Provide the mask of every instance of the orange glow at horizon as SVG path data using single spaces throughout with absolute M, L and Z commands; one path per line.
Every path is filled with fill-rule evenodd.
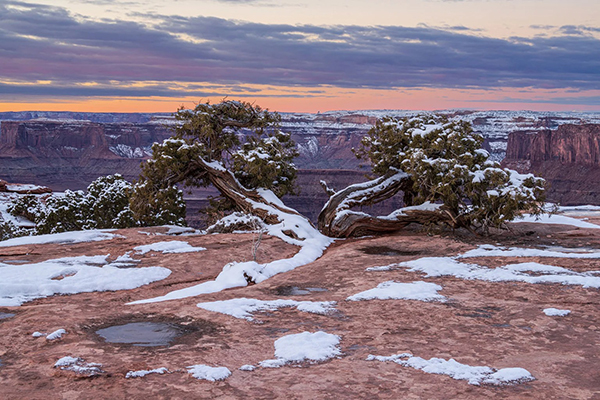
M 416 88 L 389 90 L 362 89 L 316 88 L 324 93 L 310 94 L 307 88 L 305 95 L 295 92 L 296 97 L 288 97 L 285 90 L 278 93 L 272 90 L 264 91 L 262 96 L 231 93 L 227 98 L 252 102 L 272 111 L 287 112 L 305 112 L 312 113 L 339 110 L 382 110 L 386 109 L 427 110 L 459 109 L 520 110 L 549 111 L 600 111 L 600 104 L 571 104 L 559 100 L 574 97 L 600 97 L 600 90 L 574 93 L 565 89 L 544 90 L 540 89 L 499 89 L 493 90 L 471 89 L 444 89 Z M 0 102 L 0 112 L 11 111 L 47 111 L 149 113 L 173 113 L 181 106 L 192 109 L 195 103 L 208 101 L 212 103 L 219 102 L 226 96 L 202 98 L 96 98 L 51 100 L 47 99 L 32 100 L 25 102 Z

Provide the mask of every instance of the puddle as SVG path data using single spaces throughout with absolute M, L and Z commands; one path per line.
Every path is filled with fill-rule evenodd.
M 167 346 L 177 338 L 185 333 L 185 328 L 176 324 L 155 322 L 135 322 L 122 325 L 117 325 L 97 330 L 95 333 L 104 338 L 105 342 L 110 343 L 130 344 L 134 346 L 148 347 Z
M 0 312 L 0 320 L 7 319 L 15 316 L 17 314 L 11 313 L 6 313 Z
M 283 296 L 309 295 L 314 292 L 324 292 L 328 290 L 324 288 L 312 287 L 302 288 L 295 286 L 280 286 L 276 288 L 275 287 L 274 291 L 276 295 Z
M 393 248 L 386 246 L 371 246 L 367 247 L 363 247 L 359 249 L 361 251 L 366 254 L 373 255 L 396 256 L 412 256 L 421 254 L 421 251 L 406 250 L 402 250 Z
M 492 324 L 493 327 L 502 328 L 508 328 L 512 326 L 509 324 Z

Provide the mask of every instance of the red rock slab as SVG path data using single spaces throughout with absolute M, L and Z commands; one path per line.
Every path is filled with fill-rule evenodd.
M 388 236 L 336 241 L 319 260 L 258 284 L 190 298 L 151 304 L 125 305 L 129 301 L 157 296 L 216 277 L 227 262 L 249 259 L 252 234 L 195 236 L 172 238 L 208 248 L 204 252 L 181 254 L 148 253 L 140 257 L 140 266 L 161 265 L 174 271 L 167 279 L 134 290 L 57 296 L 36 300 L 19 307 L 0 309 L 18 315 L 0 322 L 0 397 L 10 399 L 85 398 L 138 399 L 156 398 L 359 399 L 471 399 L 494 398 L 519 399 L 596 399 L 600 390 L 600 328 L 600 291 L 576 286 L 468 281 L 450 277 L 430 278 L 402 269 L 366 273 L 365 268 L 430 256 L 452 256 L 486 243 L 535 245 L 555 243 L 567 247 L 588 242 L 600 246 L 596 232 L 568 229 L 556 226 L 521 224 L 509 233 L 488 237 L 408 232 Z M 476 386 L 441 375 L 429 374 L 389 362 L 366 361 L 368 354 L 387 355 L 408 352 L 423 358 L 440 357 L 471 365 L 526 368 L 537 380 L 510 386 Z M 317 365 L 306 363 L 274 369 L 259 368 L 251 372 L 239 371 L 238 367 L 274 357 L 274 341 L 286 334 L 320 330 L 341 336 L 342 356 Z M 145 348 L 105 343 L 94 333 L 97 328 L 130 321 L 169 322 L 191 327 L 189 332 L 169 347 Z M 317 301 L 337 301 L 337 312 L 330 315 L 308 314 L 291 308 L 256 313 L 254 323 L 198 308 L 196 303 L 243 297 L 267 300 L 282 298 Z M 447 303 L 400 300 L 345 301 L 347 297 L 388 280 L 407 282 L 423 280 L 440 284 Z M 166 236 L 148 236 L 131 229 L 119 231 L 125 238 L 93 243 L 44 246 L 36 257 L 40 260 L 62 256 L 103 254 L 120 255 L 138 245 L 172 239 Z M 55 361 L 67 354 L 102 364 L 105 373 L 91 379 L 53 368 Z M 226 366 L 233 374 L 222 382 L 199 381 L 187 374 L 185 367 L 196 364 Z M 293 255 L 298 249 L 273 238 L 263 238 L 258 259 L 263 262 Z M 552 264 L 582 271 L 600 269 L 599 260 L 552 259 Z M 57 342 L 31 338 L 32 331 L 50 331 L 64 327 L 69 333 Z M 125 380 L 127 371 L 165 367 L 173 373 Z M 566 317 L 548 317 L 541 311 L 549 306 L 573 311 Z M 327 289 L 303 295 L 284 296 L 288 287 Z M 503 260 L 482 259 L 478 262 L 501 264 Z

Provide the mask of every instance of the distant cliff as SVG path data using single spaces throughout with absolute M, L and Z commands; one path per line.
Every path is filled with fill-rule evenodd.
M 54 190 L 73 189 L 82 189 L 99 176 L 119 172 L 129 179 L 138 177 L 140 161 L 149 156 L 151 145 L 172 135 L 167 127 L 158 124 L 146 123 L 142 124 L 122 123 L 112 123 L 104 124 L 81 121 L 3 121 L 0 126 L 0 177 L 9 181 L 30 183 L 49 186 Z
M 524 172 L 532 172 L 545 178 L 549 183 L 549 200 L 566 204 L 600 204 L 600 124 L 588 124 L 576 125 L 569 124 L 560 126 L 555 130 L 541 130 L 534 133 L 517 131 L 509 134 L 506 153 L 503 165 Z

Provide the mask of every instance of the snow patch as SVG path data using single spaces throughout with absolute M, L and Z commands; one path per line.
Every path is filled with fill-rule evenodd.
M 387 357 L 371 355 L 367 357 L 367 361 L 379 361 L 384 362 L 391 361 L 403 366 L 421 370 L 427 373 L 447 375 L 456 380 L 467 380 L 469 384 L 474 385 L 488 384 L 495 385 L 503 385 L 527 382 L 535 379 L 526 369 L 520 368 L 506 368 L 498 370 L 485 366 L 471 366 L 460 363 L 453 359 L 446 360 L 439 358 L 433 358 L 426 360 L 420 357 L 415 357 L 408 353 L 404 353 Z
M 126 269 L 119 268 L 123 263 L 111 264 L 107 263 L 108 254 L 98 256 L 83 256 L 55 259 L 33 264 L 10 265 L 6 264 L 0 264 L 0 306 L 17 306 L 34 299 L 46 297 L 56 294 L 73 294 L 85 292 L 123 290 L 136 288 L 149 283 L 164 279 L 170 275 L 171 271 L 167 268 L 159 267 L 130 268 Z
M 188 373 L 192 375 L 195 378 L 201 380 L 206 380 L 214 382 L 225 379 L 231 375 L 231 371 L 225 367 L 212 367 L 201 364 L 190 366 L 188 367 Z
M 145 254 L 151 251 L 160 252 L 164 254 L 181 253 L 197 252 L 206 250 L 206 248 L 200 247 L 194 247 L 183 241 L 164 241 L 140 246 L 134 247 L 134 250 L 139 254 Z
M 270 368 L 280 367 L 286 364 L 293 363 L 299 363 L 304 361 L 315 362 L 322 362 L 335 357 L 341 355 L 341 351 L 339 347 L 340 341 L 339 336 L 321 331 L 314 332 L 316 333 L 305 332 L 283 336 L 275 341 L 275 359 L 261 361 L 259 364 L 263 367 Z
M 398 269 L 398 265 L 394 263 L 395 264 L 392 264 L 384 266 L 380 266 L 370 267 L 366 268 L 366 271 L 372 272 L 373 271 L 388 271 L 396 269 Z
M 162 227 L 168 228 L 166 235 L 180 236 L 184 236 L 199 235 L 204 234 L 204 232 L 193 228 L 175 225 L 163 225 Z
M 273 311 L 280 308 L 291 307 L 295 307 L 300 311 L 318 314 L 328 314 L 335 310 L 335 302 L 318 302 L 304 301 L 286 300 L 282 299 L 269 301 L 247 298 L 237 298 L 228 300 L 201 303 L 197 304 L 198 307 L 206 310 L 230 315 L 236 318 L 245 319 L 249 321 L 253 320 L 252 313 L 259 311 Z
M 528 214 L 523 214 L 522 218 L 516 219 L 511 222 L 516 223 L 520 223 L 524 222 L 533 223 L 552 224 L 569 225 L 581 228 L 594 229 L 600 229 L 600 225 L 598 225 L 583 221 L 579 219 L 574 218 L 562 215 L 556 215 L 544 214 L 538 217 Z
M 59 329 L 51 333 L 46 336 L 46 340 L 53 340 L 62 338 L 62 335 L 67 334 L 67 331 L 64 329 Z
M 163 367 L 155 369 L 149 370 L 129 371 L 125 376 L 126 379 L 143 377 L 150 374 L 164 374 L 169 372 L 167 368 Z
M 489 257 L 545 257 L 564 258 L 587 259 L 600 259 L 600 252 L 587 252 L 583 253 L 580 249 L 564 249 L 568 251 L 559 251 L 543 249 L 523 248 L 516 247 L 506 248 L 490 245 L 481 245 L 476 249 L 471 250 L 456 257 L 458 258 Z
M 474 264 L 462 263 L 451 257 L 427 257 L 396 264 L 396 266 L 404 268 L 412 272 L 422 272 L 427 277 L 453 276 L 457 278 L 468 280 L 478 280 L 494 282 L 507 282 L 511 281 L 535 284 L 540 283 L 558 283 L 566 285 L 579 285 L 585 288 L 600 288 L 600 278 L 592 273 L 579 273 L 565 268 L 531 262 L 529 263 L 511 264 L 495 268 L 489 268 Z M 529 275 L 527 272 L 535 273 Z
M 101 370 L 102 364 L 96 363 L 86 363 L 82 358 L 76 357 L 67 356 L 58 360 L 54 365 L 55 368 L 59 368 L 62 370 L 67 370 L 72 371 L 79 374 L 92 376 L 105 372 Z
M 431 301 L 446 301 L 445 297 L 436 292 L 443 289 L 442 286 L 432 283 L 420 281 L 408 283 L 397 282 L 393 281 L 388 281 L 379 284 L 376 288 L 361 292 L 347 298 L 347 300 L 352 301 L 369 300 L 378 299 L 382 300 L 391 299 L 416 300 L 428 302 Z
M 548 316 L 565 316 L 571 313 L 571 311 L 570 310 L 566 310 L 553 308 L 547 308 L 543 310 L 544 314 Z
M 239 370 L 244 371 L 253 371 L 257 368 L 253 365 L 245 364 L 240 367 Z
M 33 236 L 28 236 L 9 239 L 4 241 L 0 241 L 0 247 L 5 247 L 25 245 L 48 244 L 61 244 L 89 242 L 108 240 L 119 237 L 124 237 L 120 235 L 109 233 L 105 230 L 88 230 L 86 231 L 75 231 Z

